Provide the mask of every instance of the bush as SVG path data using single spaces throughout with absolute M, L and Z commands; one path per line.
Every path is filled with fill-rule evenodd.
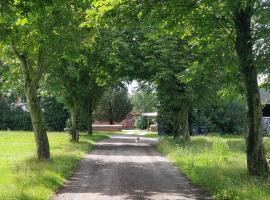
M 148 122 L 146 117 L 141 116 L 137 116 L 135 119 L 135 126 L 138 130 L 139 129 L 143 130 L 148 128 Z
M 18 98 L 14 96 L 7 97 L 0 97 L 0 130 L 32 130 L 31 117 L 24 100 L 17 102 Z M 67 111 L 65 110 L 63 105 L 59 103 L 53 98 L 43 98 L 41 101 L 41 105 L 43 112 L 45 122 L 48 130 L 51 131 L 63 131 L 66 125 L 66 121 L 69 115 Z
M 56 101 L 56 99 L 51 97 L 47 97 L 42 99 L 41 104 L 43 112 L 45 122 L 48 130 L 51 131 L 63 131 L 66 126 L 66 122 L 69 116 L 69 115 L 68 111 L 64 108 L 64 105 Z
M 1 97 L 0 100 L 0 129 L 3 130 L 9 130 L 7 129 L 14 130 L 32 130 L 32 127 L 30 115 L 25 109 L 24 104 L 18 104 L 14 103 L 16 99 L 15 97 L 11 96 L 7 97 Z
M 245 119 L 246 119 L 245 115 L 246 111 L 244 102 L 240 99 L 220 99 L 214 103 L 206 105 L 193 110 L 191 113 L 191 124 L 197 126 L 204 126 L 208 128 L 212 132 L 228 133 L 230 134 L 243 133 L 245 129 L 245 123 L 246 125 Z

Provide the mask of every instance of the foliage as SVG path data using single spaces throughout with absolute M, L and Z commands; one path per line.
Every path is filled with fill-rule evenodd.
M 152 92 L 150 92 L 142 90 L 137 90 L 133 97 L 132 98 L 132 104 L 134 105 L 133 110 L 135 113 L 152 112 L 157 112 L 157 110 L 158 102 L 156 93 Z
M 110 122 L 110 124 L 117 123 L 118 123 L 125 119 L 126 115 L 132 110 L 133 106 L 128 96 L 127 90 L 126 88 L 122 86 L 117 86 L 119 87 L 114 87 L 108 88 L 108 89 L 104 94 L 95 112 L 95 117 L 97 120 Z
M 73 17 L 78 13 L 77 9 L 81 10 L 81 1 L 74 0 L 66 4 L 64 0 L 48 1 L 39 1 L 31 2 L 22 0 L 20 1 L 11 1 L 7 3 L 1 2 L 0 7 L 0 34 L 1 32 L 0 45 L 2 50 L 0 56 L 4 63 L 17 68 L 23 78 L 23 84 L 33 127 L 37 149 L 37 155 L 40 160 L 45 160 L 50 159 L 50 150 L 49 143 L 46 131 L 46 127 L 43 119 L 39 96 L 40 92 L 40 83 L 45 74 L 51 67 L 55 65 L 62 54 L 65 48 L 70 48 L 69 44 L 75 44 L 71 42 L 74 37 L 70 35 L 68 30 L 73 27 Z M 79 18 L 77 14 L 75 19 Z M 17 67 L 20 66 L 20 71 Z
M 51 143 L 51 150 L 54 155 L 50 162 L 42 163 L 44 162 L 37 162 L 34 155 L 35 143 L 33 138 L 28 136 L 33 134 L 29 132 L 6 132 L 0 131 L 0 141 L 1 145 L 0 162 L 0 169 L 1 173 L 0 182 L 0 199 L 4 199 L 8 200 L 15 199 L 42 199 L 47 200 L 53 195 L 55 191 L 59 189 L 64 182 L 72 173 L 79 162 L 84 156 L 93 146 L 96 141 L 102 139 L 107 138 L 106 133 L 102 134 L 94 134 L 93 136 L 85 135 L 81 135 L 81 139 L 82 143 L 78 144 L 70 143 L 66 133 L 49 133 L 48 135 Z
M 148 128 L 148 122 L 147 117 L 140 116 L 136 116 L 135 120 L 135 124 L 134 124 L 137 129 L 144 130 Z
M 204 187 L 209 190 L 214 197 L 214 199 L 238 199 L 255 200 L 257 199 L 266 200 L 270 198 L 270 190 L 269 182 L 267 179 L 263 179 L 256 177 L 249 176 L 247 171 L 245 149 L 245 140 L 238 136 L 225 135 L 221 137 L 216 135 L 209 135 L 208 137 L 200 136 L 192 137 L 191 142 L 188 144 L 178 143 L 170 138 L 163 139 L 161 143 L 158 144 L 158 148 L 161 153 L 166 156 L 194 183 Z M 267 137 L 264 142 L 268 158 L 270 155 L 270 141 Z
M 8 130 L 6 129 L 15 130 L 32 130 L 31 120 L 30 115 L 25 109 L 25 104 L 21 103 L 22 104 L 16 104 L 17 99 L 13 96 L 6 97 L 2 96 L 1 98 L 0 96 L 0 130 Z
M 118 16 L 118 22 L 129 23 L 125 27 L 136 27 L 136 24 L 143 24 L 144 31 L 154 28 L 158 28 L 158 33 L 151 30 L 147 37 L 154 38 L 158 41 L 157 35 L 177 35 L 180 40 L 185 42 L 193 54 L 192 59 L 184 59 L 187 69 L 181 69 L 182 75 L 178 76 L 180 84 L 188 88 L 188 91 L 195 86 L 202 85 L 202 81 L 198 78 L 198 73 L 206 71 L 207 83 L 212 82 L 219 86 L 225 83 L 229 85 L 232 83 L 238 86 L 239 91 L 243 90 L 246 95 L 246 99 L 248 108 L 247 154 L 248 168 L 250 173 L 254 175 L 265 176 L 269 175 L 269 168 L 265 158 L 262 140 L 261 111 L 261 107 L 257 79 L 257 73 L 260 67 L 267 68 L 268 63 L 261 65 L 257 63 L 261 57 L 265 59 L 269 48 L 264 48 L 263 43 L 269 41 L 267 34 L 257 34 L 265 32 L 270 28 L 268 27 L 269 15 L 264 14 L 269 12 L 269 1 L 240 0 L 212 1 L 208 0 L 198 1 L 180 1 L 171 0 L 167 1 L 129 1 L 125 2 L 117 1 L 113 4 L 106 2 L 109 4 L 99 4 L 97 0 L 93 6 L 92 13 L 99 8 L 103 8 L 101 12 L 94 15 L 98 19 L 104 16 Z M 165 104 L 160 101 L 161 109 L 168 115 L 178 109 L 177 114 L 170 114 L 176 118 L 169 120 L 173 122 L 173 131 L 176 136 L 183 136 L 188 140 L 187 125 L 187 116 L 190 99 L 182 101 L 182 105 L 177 105 L 174 100 L 166 102 L 174 106 L 170 108 L 164 108 Z M 153 57 L 160 59 L 160 63 L 170 64 L 170 60 L 163 60 L 162 53 L 168 58 L 167 50 L 155 53 L 155 43 L 151 43 L 154 51 L 148 54 L 142 59 L 148 64 L 153 67 Z M 217 71 L 219 75 L 225 74 L 222 83 L 213 81 L 211 75 Z M 162 70 L 161 75 L 168 74 L 166 70 Z M 190 98 L 189 93 L 181 95 Z M 205 91 L 203 90 L 197 90 L 198 94 Z M 263 11 L 260 16 L 258 11 Z M 180 53 L 175 48 L 175 52 Z M 147 62 L 149 57 L 151 62 Z M 97 22 L 103 22 L 101 19 Z M 135 42 L 138 39 L 134 37 Z M 177 74 L 180 72 L 176 72 L 172 74 Z
M 235 98 L 221 97 L 217 99 L 212 99 L 212 101 L 206 104 L 206 102 L 203 107 L 198 106 L 193 108 L 191 116 L 191 125 L 199 127 L 200 126 L 205 126 L 210 132 L 231 133 L 239 133 L 243 134 L 246 129 L 245 116 L 246 110 L 244 101 L 240 98 Z
M 56 99 L 51 97 L 43 97 L 41 101 L 41 105 L 43 112 L 44 118 L 46 125 L 48 131 L 63 131 L 66 126 L 66 122 L 68 117 L 68 113 L 66 109 L 65 110 L 64 105 L 56 101 Z
M 12 95 L 8 97 L 3 96 L 0 101 L 0 109 L 1 113 L 0 122 L 0 130 L 8 130 L 6 129 L 15 130 L 32 130 L 31 118 L 24 99 L 20 97 L 16 97 Z M 68 114 L 64 108 L 62 104 L 58 103 L 54 98 L 45 98 L 43 97 L 41 101 L 42 110 L 44 115 L 44 119 L 48 130 L 53 131 L 63 131 L 65 127 Z
M 138 130 L 139 129 L 143 130 L 148 128 L 148 121 L 147 117 L 145 117 L 141 116 L 142 113 L 153 112 L 157 112 L 158 102 L 157 95 L 155 92 L 151 91 L 149 91 L 146 89 L 140 88 L 142 89 L 136 91 L 136 92 L 132 98 L 132 104 L 134 105 L 133 110 L 137 115 L 135 119 L 135 126 Z

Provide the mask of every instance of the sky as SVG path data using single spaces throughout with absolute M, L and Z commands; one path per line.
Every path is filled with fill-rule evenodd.
M 138 87 L 138 82 L 136 81 L 132 81 L 132 83 L 128 85 L 128 92 L 130 95 L 134 95 L 135 92 L 137 87 Z

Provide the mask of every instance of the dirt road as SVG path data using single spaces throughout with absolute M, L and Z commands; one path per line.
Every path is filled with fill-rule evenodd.
M 200 189 L 190 184 L 188 180 L 174 167 L 170 164 L 168 160 L 160 155 L 155 149 L 154 144 L 158 141 L 154 139 L 141 138 L 137 144 L 134 136 L 128 135 L 118 135 L 98 143 L 95 149 L 82 161 L 72 177 L 53 199 L 54 200 L 121 200 L 128 199 L 141 200 L 145 199 L 160 200 L 180 200 L 203 199 L 208 199 Z

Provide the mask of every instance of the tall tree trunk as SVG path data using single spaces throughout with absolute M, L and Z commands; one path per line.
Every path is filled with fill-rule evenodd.
M 16 56 L 20 62 L 23 76 L 24 80 L 24 88 L 30 113 L 35 139 L 36 144 L 37 156 L 39 160 L 46 160 L 50 159 L 50 148 L 48 138 L 46 131 L 46 127 L 44 121 L 40 104 L 37 93 L 38 93 L 38 86 L 41 79 L 44 73 L 45 68 L 42 48 L 38 49 L 37 60 L 37 64 L 36 68 L 29 65 L 27 56 L 23 53 L 19 52 L 19 51 L 16 47 L 14 40 L 11 44 L 11 48 Z
M 89 103 L 88 112 L 88 121 L 87 119 L 88 123 L 88 133 L 89 135 L 93 135 L 93 130 L 92 126 L 93 120 L 93 114 L 92 103 Z
M 182 136 L 184 141 L 189 141 L 190 139 L 189 124 L 189 108 L 186 106 L 182 108 L 182 113 L 181 128 Z
M 28 106 L 29 106 L 30 113 L 33 129 L 35 137 L 37 151 L 37 155 L 39 160 L 43 160 L 50 159 L 50 152 L 49 143 L 46 131 L 46 127 L 44 121 L 40 104 L 37 94 L 37 88 L 26 83 L 25 88 L 26 94 Z
M 180 133 L 180 119 L 181 121 L 180 117 L 181 117 L 180 109 L 177 109 L 173 111 L 174 115 L 171 116 L 172 119 L 171 119 L 173 122 L 173 133 L 174 139 L 176 139 L 180 138 L 181 134 Z
M 110 116 L 109 117 L 109 121 L 110 125 L 113 125 L 114 123 L 113 116 L 113 112 L 112 103 L 110 102 L 109 108 Z
M 175 117 L 174 134 L 174 138 L 176 139 L 180 139 L 184 141 L 189 141 L 190 139 L 189 126 L 188 119 L 189 115 L 188 112 L 189 110 L 187 106 L 182 106 L 177 112 L 175 116 L 172 117 Z
M 248 111 L 247 115 L 248 119 L 248 132 L 246 140 L 247 148 L 247 162 L 248 170 L 251 175 L 262 176 L 269 176 L 269 167 L 265 156 L 265 152 L 263 144 L 262 123 L 262 112 L 261 101 L 259 93 L 257 77 L 257 71 L 254 62 L 252 33 L 251 30 L 251 19 L 253 12 L 253 4 L 250 0 L 245 7 L 240 7 L 235 11 L 234 15 L 234 19 L 236 31 L 236 40 L 235 44 L 237 53 L 240 63 L 240 70 L 243 78 L 246 91 L 246 96 Z
M 112 125 L 114 124 L 114 123 L 112 118 L 111 117 L 109 122 L 111 126 Z
M 79 142 L 79 138 L 78 125 L 77 123 L 78 119 L 78 104 L 76 100 L 76 99 L 73 98 L 72 103 L 73 104 L 71 110 L 71 123 L 72 121 L 71 130 L 71 141 L 74 142 Z

